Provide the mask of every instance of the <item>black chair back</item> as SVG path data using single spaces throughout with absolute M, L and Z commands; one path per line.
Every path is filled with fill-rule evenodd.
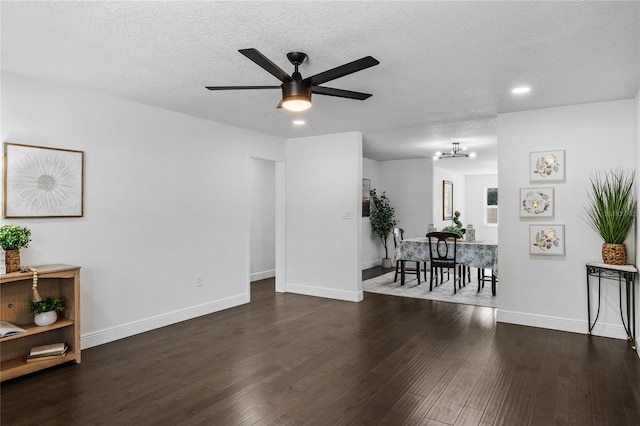
M 399 244 L 403 239 L 404 230 L 401 228 L 397 228 L 397 227 L 393 229 L 394 243 L 394 247 L 396 247 L 397 248 Z
M 425 235 L 429 240 L 429 250 L 431 265 L 434 267 L 454 268 L 457 261 L 457 234 L 449 232 L 432 232 Z M 451 247 L 448 243 L 451 242 Z

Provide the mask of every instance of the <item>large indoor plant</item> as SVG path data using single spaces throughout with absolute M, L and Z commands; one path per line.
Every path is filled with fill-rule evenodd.
M 587 223 L 603 238 L 602 255 L 604 263 L 618 265 L 626 263 L 626 249 L 624 242 L 634 223 L 637 207 L 637 203 L 633 191 L 635 173 L 619 169 L 610 171 L 603 174 L 597 173 L 591 177 L 591 189 L 588 195 L 589 201 L 585 209 L 587 213 Z
M 387 240 L 389 235 L 392 231 L 397 222 L 394 216 L 395 214 L 394 208 L 391 205 L 389 200 L 384 191 L 379 195 L 377 194 L 376 189 L 372 189 L 370 193 L 371 195 L 371 204 L 370 221 L 373 232 L 380 238 L 385 250 L 385 258 L 381 260 L 383 268 L 388 268 L 392 267 L 391 260 L 388 255 L 388 247 Z
M 15 225 L 5 225 L 0 227 L 0 246 L 5 252 L 6 273 L 15 272 L 20 269 L 20 249 L 28 247 L 30 241 L 31 232 L 28 228 Z

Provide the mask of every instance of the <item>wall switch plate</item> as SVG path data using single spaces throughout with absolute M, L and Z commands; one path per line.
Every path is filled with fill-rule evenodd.
M 196 287 L 202 287 L 204 283 L 203 276 L 201 275 L 196 275 Z
M 343 214 L 343 219 L 353 219 L 353 211 L 349 210 L 350 211 L 345 211 L 344 216 Z

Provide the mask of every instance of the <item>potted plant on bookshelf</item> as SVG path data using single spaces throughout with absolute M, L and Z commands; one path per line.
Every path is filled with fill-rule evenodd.
M 633 187 L 636 172 L 628 172 L 621 169 L 608 171 L 603 175 L 597 173 L 591 177 L 591 190 L 588 196 L 588 204 L 585 208 L 587 215 L 587 222 L 600 236 L 604 242 L 602 246 L 602 256 L 604 264 L 622 265 L 626 263 L 626 249 L 624 242 L 634 223 L 636 214 L 637 202 L 634 196 Z
M 0 246 L 5 252 L 5 257 L 6 273 L 15 272 L 20 269 L 20 248 L 27 248 L 30 241 L 31 232 L 28 228 L 15 225 L 5 225 L 0 227 Z
M 382 259 L 382 268 L 390 268 L 392 265 L 391 260 L 388 255 L 388 249 L 387 240 L 389 235 L 392 231 L 397 222 L 394 216 L 395 212 L 389 200 L 384 191 L 379 196 L 374 188 L 371 191 L 371 202 L 370 221 L 373 232 L 379 237 L 385 250 L 385 258 Z
M 41 300 L 37 301 L 35 300 L 31 302 L 30 301 L 29 310 L 32 314 L 35 314 L 34 323 L 39 326 L 45 326 L 53 324 L 57 321 L 57 313 L 64 311 L 63 300 L 64 299 L 45 296 Z

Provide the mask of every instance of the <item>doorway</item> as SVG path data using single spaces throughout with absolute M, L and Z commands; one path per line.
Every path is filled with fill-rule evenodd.
M 265 286 L 271 288 L 275 291 L 276 261 L 276 162 L 271 160 L 251 158 L 250 163 L 249 215 L 250 221 L 250 293 L 252 297 L 257 290 L 264 291 Z

